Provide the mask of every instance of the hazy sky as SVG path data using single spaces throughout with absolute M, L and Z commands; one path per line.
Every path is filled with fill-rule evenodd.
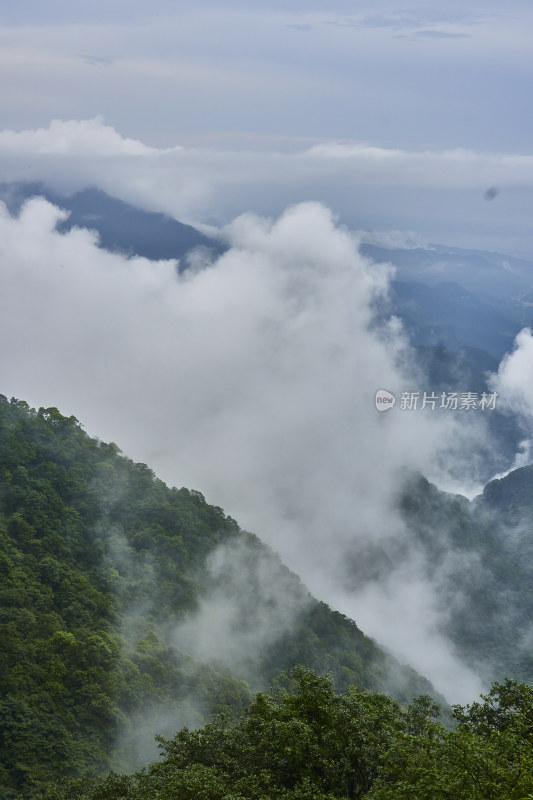
M 95 2 L 84 4 L 53 0 L 44 4 L 36 1 L 5 5 L 0 14 L 0 40 L 2 55 L 1 127 L 38 127 L 53 118 L 86 118 L 101 114 L 124 134 L 153 144 L 247 142 L 255 146 L 321 139 L 353 139 L 402 148 L 457 147 L 511 152 L 529 150 L 532 113 L 529 99 L 533 66 L 530 56 L 532 9 L 526 2 L 474 2 L 470 4 L 427 1 L 420 5 L 395 2 L 282 2 L 267 3 L 223 2 Z
M 533 9 L 526 2 L 475 2 L 470 4 L 427 1 L 419 6 L 396 2 L 348 3 L 299 2 L 245 3 L 101 1 L 85 4 L 54 0 L 45 4 L 34 1 L 4 6 L 0 13 L 0 54 L 3 76 L 0 91 L 0 130 L 19 131 L 47 128 L 51 120 L 87 120 L 99 116 L 122 137 L 136 139 L 155 149 L 184 147 L 177 169 L 127 182 L 135 200 L 151 207 L 161 207 L 194 222 L 228 223 L 234 215 L 248 210 L 278 215 L 288 203 L 315 200 L 327 203 L 342 221 L 355 228 L 412 230 L 429 240 L 531 256 L 533 243 L 529 222 L 533 211 L 533 171 L 530 158 L 533 115 L 530 101 L 533 61 L 530 56 Z M 75 184 L 82 157 L 74 164 L 52 169 L 55 177 L 69 173 Z M 78 183 L 101 179 L 90 163 Z M 192 181 L 195 187 L 186 204 L 174 201 Z M 484 192 L 496 185 L 500 192 L 488 203 Z M 114 176 L 116 192 L 124 190 L 124 175 Z
M 531 256 L 533 239 L 530 229 L 533 199 L 531 78 L 533 67 L 530 51 L 533 11 L 526 2 L 465 4 L 441 2 L 407 5 L 396 2 L 351 3 L 293 2 L 256 3 L 124 2 L 113 0 L 84 4 L 55 0 L 44 4 L 34 1 L 4 6 L 0 13 L 0 55 L 3 75 L 0 90 L 0 130 L 20 131 L 47 128 L 53 118 L 67 122 L 100 118 L 124 139 L 135 139 L 160 153 L 150 158 L 160 169 L 138 176 L 138 162 L 97 170 L 78 153 L 73 163 L 52 165 L 49 170 L 56 180 L 70 176 L 74 187 L 89 180 L 150 207 L 162 208 L 191 221 L 224 224 L 246 210 L 278 215 L 288 203 L 315 200 L 327 203 L 342 221 L 355 228 L 411 230 L 430 240 Z M 22 148 L 18 172 L 9 151 L 6 155 L 11 177 L 33 177 Z M 178 161 L 167 171 L 172 155 L 161 156 L 161 149 L 183 147 Z M 484 192 L 496 185 L 500 192 L 488 203 Z

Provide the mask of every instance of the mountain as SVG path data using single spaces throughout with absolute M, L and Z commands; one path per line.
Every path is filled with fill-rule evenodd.
M 410 477 L 399 496 L 398 509 L 406 528 L 405 540 L 387 555 L 390 573 L 415 553 L 419 561 L 419 570 L 431 584 L 435 592 L 441 617 L 440 630 L 452 644 L 460 658 L 488 683 L 506 677 L 533 683 L 533 642 L 531 621 L 533 614 L 533 466 L 513 471 L 501 480 L 489 482 L 481 496 L 470 502 L 464 497 L 443 492 L 419 475 Z
M 236 718 L 250 701 L 251 692 L 276 682 L 288 668 L 300 663 L 321 672 L 330 671 L 340 691 L 353 684 L 363 689 L 389 691 L 403 701 L 422 692 L 432 692 L 430 684 L 409 668 L 400 665 L 360 631 L 355 623 L 314 599 L 274 553 L 196 491 L 168 487 L 146 466 L 123 457 L 117 447 L 86 436 L 77 420 L 51 408 L 31 409 L 25 402 L 0 396 L 0 781 L 2 800 L 31 792 L 60 777 L 130 768 L 156 756 L 155 733 L 171 734 L 184 725 L 195 727 L 215 712 Z
M 378 318 L 387 319 L 392 315 L 401 319 L 404 330 L 415 354 L 415 375 L 411 382 L 415 391 L 473 393 L 492 392 L 488 378 L 497 372 L 502 358 L 513 350 L 515 337 L 523 328 L 533 323 L 533 307 L 530 303 L 533 279 L 533 263 L 495 253 L 434 245 L 424 248 L 385 248 L 363 243 L 360 247 L 361 253 L 379 263 L 389 263 L 395 267 L 395 278 L 390 281 L 388 298 L 377 307 Z M 486 436 L 471 457 L 477 463 L 476 473 L 479 480 L 485 481 L 495 474 L 510 469 L 522 442 L 529 437 L 522 418 L 498 408 L 484 419 Z
M 426 247 L 386 248 L 363 242 L 360 248 L 362 253 L 378 263 L 393 263 L 398 272 L 397 276 L 400 280 L 421 282 L 427 285 L 434 285 L 444 282 L 457 283 L 486 303 L 500 306 L 502 301 L 508 303 L 515 302 L 517 310 L 522 297 L 533 288 L 533 263 L 526 260 L 487 251 L 463 249 L 440 244 L 430 244 Z
M 410 669 L 399 664 L 347 618 L 314 599 L 272 551 L 196 491 L 166 487 L 147 466 L 122 457 L 117 446 L 87 437 L 78 421 L 52 408 L 32 409 L 23 401 L 0 398 L 0 799 L 10 800 L 20 792 L 42 796 L 42 786 L 61 777 L 130 769 L 155 758 L 154 734 L 170 735 L 184 725 L 195 728 L 215 713 L 230 721 L 240 718 L 256 690 L 286 683 L 286 672 L 297 663 L 332 675 L 336 690 L 387 691 L 403 702 L 422 692 L 434 693 L 430 684 Z M 397 512 L 405 527 L 406 539 L 354 550 L 346 564 L 346 584 L 357 589 L 371 582 L 390 589 L 394 574 L 413 559 L 437 597 L 440 632 L 453 646 L 457 656 L 488 682 L 506 676 L 533 681 L 531 532 L 533 475 L 527 468 L 490 483 L 475 502 L 442 492 L 419 475 L 410 476 L 397 499 Z M 399 270 L 386 312 L 400 315 L 414 345 L 418 365 L 430 391 L 486 391 L 488 377 L 520 328 L 519 315 L 530 313 L 526 263 L 499 264 L 494 256 L 437 251 L 397 253 Z M 148 214 L 91 188 L 68 197 L 53 193 L 38 183 L 1 187 L 11 213 L 18 213 L 24 199 L 37 193 L 71 212 L 58 230 L 83 225 L 97 230 L 101 246 L 156 258 L 180 258 L 187 269 L 187 253 L 200 246 L 220 253 L 219 245 L 188 226 L 159 214 Z M 523 434 L 516 421 L 495 411 L 487 420 L 499 457 L 510 463 Z M 506 273 L 513 274 L 512 288 L 496 294 Z
M 204 235 L 193 227 L 182 223 L 165 214 L 145 211 L 109 195 L 97 188 L 88 188 L 70 195 L 61 194 L 40 183 L 15 183 L 11 184 L 0 184 L 0 198 L 7 206 L 11 214 L 18 214 L 23 203 L 32 196 L 41 196 L 57 206 L 70 212 L 68 218 L 58 224 L 58 230 L 64 232 L 76 226 L 88 228 L 98 233 L 100 246 L 105 249 L 124 252 L 129 255 L 136 255 L 155 260 L 162 259 L 183 259 L 192 249 L 203 248 L 215 253 L 221 252 L 222 248 L 219 242 Z
M 439 244 L 431 244 L 425 248 L 417 247 L 389 248 L 363 242 L 359 247 L 362 254 L 376 262 L 392 264 L 396 270 L 391 289 L 391 311 L 402 318 L 414 345 L 428 346 L 442 344 L 453 350 L 466 346 L 484 350 L 499 360 L 511 349 L 514 337 L 522 328 L 533 324 L 533 307 L 531 300 L 533 289 L 533 262 L 496 253 L 477 250 L 466 250 Z
M 484 392 L 488 394 L 492 391 L 487 378 L 498 371 L 498 360 L 486 351 L 470 347 L 461 347 L 457 350 L 450 349 L 442 344 L 431 346 L 418 345 L 414 348 L 417 366 L 422 373 L 415 388 L 421 392 L 429 390 L 437 394 L 456 392 L 474 392 L 480 397 Z M 513 462 L 521 444 L 528 436 L 522 421 L 513 415 L 500 410 L 497 404 L 495 409 L 484 418 L 486 434 L 486 438 L 478 443 L 479 454 L 472 453 L 472 457 L 479 456 L 482 460 L 478 471 L 483 480 L 488 480 L 495 474 L 506 470 Z
M 450 349 L 456 350 L 464 347 L 485 351 L 499 361 L 506 352 L 512 349 L 513 341 L 522 326 L 496 308 L 482 301 L 460 285 L 450 281 L 429 285 L 418 282 L 397 280 L 392 282 L 390 293 L 391 312 L 400 317 L 413 345 L 422 345 L 427 346 L 443 344 Z
M 511 472 L 503 478 L 493 480 L 485 487 L 483 493 L 477 500 L 478 504 L 496 514 L 501 521 L 507 525 L 522 526 L 533 530 L 533 465 L 529 465 Z
M 499 363 L 497 359 L 485 351 L 477 348 L 463 346 L 456 350 L 451 350 L 442 343 L 434 346 L 422 345 L 416 345 L 417 361 L 429 381 L 430 385 L 440 392 L 447 392 L 456 390 L 459 386 L 468 387 L 473 391 L 480 393 L 489 391 L 487 380 L 488 374 L 497 372 Z

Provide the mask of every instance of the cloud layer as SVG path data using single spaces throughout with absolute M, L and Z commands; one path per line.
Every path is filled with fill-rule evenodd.
M 184 222 L 226 224 L 237 215 L 251 210 L 261 214 L 279 215 L 287 205 L 314 198 L 332 207 L 351 228 L 413 230 L 426 239 L 529 256 L 533 250 L 529 221 L 533 192 L 533 155 L 480 152 L 464 149 L 433 149 L 413 150 L 381 147 L 361 142 L 328 142 L 292 145 L 290 149 L 256 149 L 195 148 L 178 145 L 162 148 L 148 146 L 138 140 L 126 138 L 99 117 L 88 120 L 53 121 L 47 128 L 22 131 L 5 130 L 0 133 L 0 164 L 4 181 L 40 180 L 61 191 L 72 192 L 92 184 L 126 201 L 150 210 L 162 211 Z M 495 202 L 484 201 L 488 187 L 498 189 Z
M 204 1 L 194 4 L 155 0 L 149 7 L 138 2 L 93 2 L 91 9 L 59 0 L 51 0 L 44 11 L 33 1 L 4 10 L 0 24 L 1 57 L 5 76 L 0 92 L 4 116 L 17 128 L 40 127 L 51 117 L 69 118 L 102 113 L 129 136 L 167 144 L 172 136 L 183 134 L 197 141 L 206 136 L 217 142 L 220 136 L 356 138 L 416 148 L 458 146 L 501 150 L 529 148 L 531 113 L 524 100 L 531 79 L 529 62 L 531 10 L 522 0 L 512 0 L 504 6 L 485 1 L 465 5 L 447 1 L 436 8 L 407 8 L 397 0 L 377 0 L 356 5 L 340 0 L 327 4 L 294 0 L 290 3 L 246 4 L 240 0 Z
M 470 458 L 468 437 L 457 419 L 421 413 L 375 411 L 374 394 L 380 388 L 399 393 L 410 378 L 396 366 L 400 356 L 409 365 L 409 353 L 396 320 L 378 330 L 373 326 L 373 306 L 387 295 L 388 274 L 360 257 L 352 235 L 336 225 L 327 208 L 314 202 L 293 207 L 274 220 L 247 214 L 237 219 L 222 232 L 230 249 L 215 262 L 178 275 L 173 262 L 150 262 L 100 250 L 92 233 L 77 228 L 62 236 L 53 229 L 62 212 L 41 199 L 32 199 L 15 220 L 4 210 L 0 217 L 0 333 L 4 342 L 1 392 L 78 416 L 92 435 L 117 442 L 131 458 L 149 463 L 169 483 L 196 488 L 274 547 L 315 594 L 357 620 L 363 618 L 368 632 L 384 631 L 380 617 L 417 631 L 417 642 L 431 631 L 431 647 L 413 652 L 408 637 L 393 642 L 398 655 L 440 680 L 440 690 L 456 690 L 435 668 L 445 657 L 453 659 L 427 611 L 435 601 L 427 584 L 417 605 L 392 596 L 376 605 L 353 581 L 348 590 L 338 588 L 346 578 L 346 557 L 363 543 L 374 545 L 406 534 L 391 508 L 403 475 L 412 468 L 435 474 L 438 453 L 459 441 L 457 454 Z

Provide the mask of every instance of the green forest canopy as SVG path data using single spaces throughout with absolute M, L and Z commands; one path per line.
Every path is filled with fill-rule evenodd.
M 479 703 L 453 709 L 457 727 L 451 731 L 435 720 L 438 708 L 429 696 L 418 697 L 404 711 L 396 701 L 382 694 L 359 691 L 353 687 L 343 694 L 335 693 L 330 679 L 302 668 L 294 670 L 289 691 L 260 693 L 234 726 L 221 718 L 195 731 L 182 729 L 170 740 L 161 739 L 164 760 L 130 776 L 111 774 L 105 780 L 81 779 L 64 788 L 47 787 L 42 800 L 309 800 L 390 800 L 529 800 L 533 795 L 533 689 L 509 680 L 495 686 Z
M 212 713 L 237 720 L 257 689 L 273 684 L 284 671 L 299 662 L 319 672 L 331 672 L 339 691 L 353 685 L 373 691 L 391 690 L 403 701 L 432 688 L 428 682 L 387 655 L 351 621 L 313 599 L 272 552 L 218 508 L 208 504 L 199 492 L 166 487 L 145 464 L 136 464 L 121 455 L 118 446 L 87 437 L 76 418 L 63 416 L 56 408 L 31 409 L 26 402 L 0 396 L 0 796 L 3 800 L 35 792 L 40 796 L 44 786 L 59 778 L 127 770 L 144 763 L 163 714 L 173 727 L 202 725 Z M 287 594 L 280 602 L 301 604 L 290 628 L 262 649 L 242 653 L 242 670 L 236 677 L 223 662 L 201 661 L 179 647 L 170 634 L 176 626 L 192 618 L 210 587 L 209 556 L 219 547 L 238 542 L 245 555 L 238 569 L 252 569 L 260 554 L 275 575 L 283 574 Z M 248 611 L 266 619 L 270 612 L 259 594 L 257 608 Z

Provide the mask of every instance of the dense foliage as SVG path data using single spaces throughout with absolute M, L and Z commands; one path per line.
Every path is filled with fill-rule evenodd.
M 269 550 L 216 507 L 210 506 L 198 492 L 167 487 L 149 468 L 121 456 L 117 447 L 88 437 L 74 417 L 65 417 L 53 408 L 33 410 L 25 402 L 0 398 L 0 797 L 5 800 L 23 791 L 26 795 L 59 777 L 128 769 L 148 761 L 155 732 L 170 733 L 185 724 L 196 727 L 213 713 L 224 713 L 230 720 L 238 717 L 256 689 L 269 684 L 281 672 L 297 662 L 334 674 L 338 690 L 353 684 L 376 690 L 391 689 L 387 676 L 394 673 L 396 694 L 405 698 L 430 687 L 412 671 L 400 668 L 350 621 L 309 597 L 300 583 Z M 237 591 L 229 580 L 229 572 L 250 577 L 251 588 L 236 621 L 251 634 L 263 624 L 271 632 L 267 647 L 241 645 L 237 664 L 191 654 L 177 631 L 192 620 L 214 587 L 208 558 L 225 546 L 224 568 L 217 580 L 215 601 Z M 274 578 L 284 590 L 280 599 L 266 592 Z M 253 570 L 259 562 L 264 573 L 262 585 Z M 291 607 L 290 627 L 280 627 Z
M 126 629 L 131 602 L 142 605 L 150 596 L 162 599 L 161 611 L 170 604 L 183 614 L 195 604 L 194 570 L 202 564 L 206 551 L 224 535 L 236 535 L 237 526 L 195 492 L 168 490 L 146 467 L 118 457 L 118 448 L 87 438 L 75 418 L 65 418 L 54 409 L 32 411 L 24 402 L 0 400 L 0 639 L 0 753 L 0 783 L 5 797 L 21 787 L 28 788 L 58 774 L 76 774 L 82 769 L 107 769 L 115 762 L 111 754 L 119 729 L 127 736 L 131 714 L 149 704 L 153 707 L 173 699 L 174 704 L 197 688 L 211 710 L 241 709 L 249 697 L 246 687 L 209 669 L 190 671 L 185 660 L 161 644 L 152 602 L 145 606 L 146 614 L 135 614 L 137 629 L 132 637 Z M 164 549 L 165 557 L 158 558 L 158 548 Z
M 237 725 L 229 727 L 222 718 L 196 731 L 181 729 L 171 740 L 160 739 L 165 759 L 131 776 L 111 774 L 105 780 L 81 779 L 64 788 L 49 786 L 43 795 L 44 800 L 259 800 L 387 800 L 394 797 L 409 800 L 525 800 L 533 796 L 533 689 L 510 681 L 496 685 L 480 703 L 454 709 L 457 726 L 452 732 L 436 721 L 437 707 L 428 696 L 419 697 L 405 709 L 388 696 L 351 689 L 343 694 L 336 694 L 329 679 L 301 668 L 295 671 L 291 691 L 258 694 Z

